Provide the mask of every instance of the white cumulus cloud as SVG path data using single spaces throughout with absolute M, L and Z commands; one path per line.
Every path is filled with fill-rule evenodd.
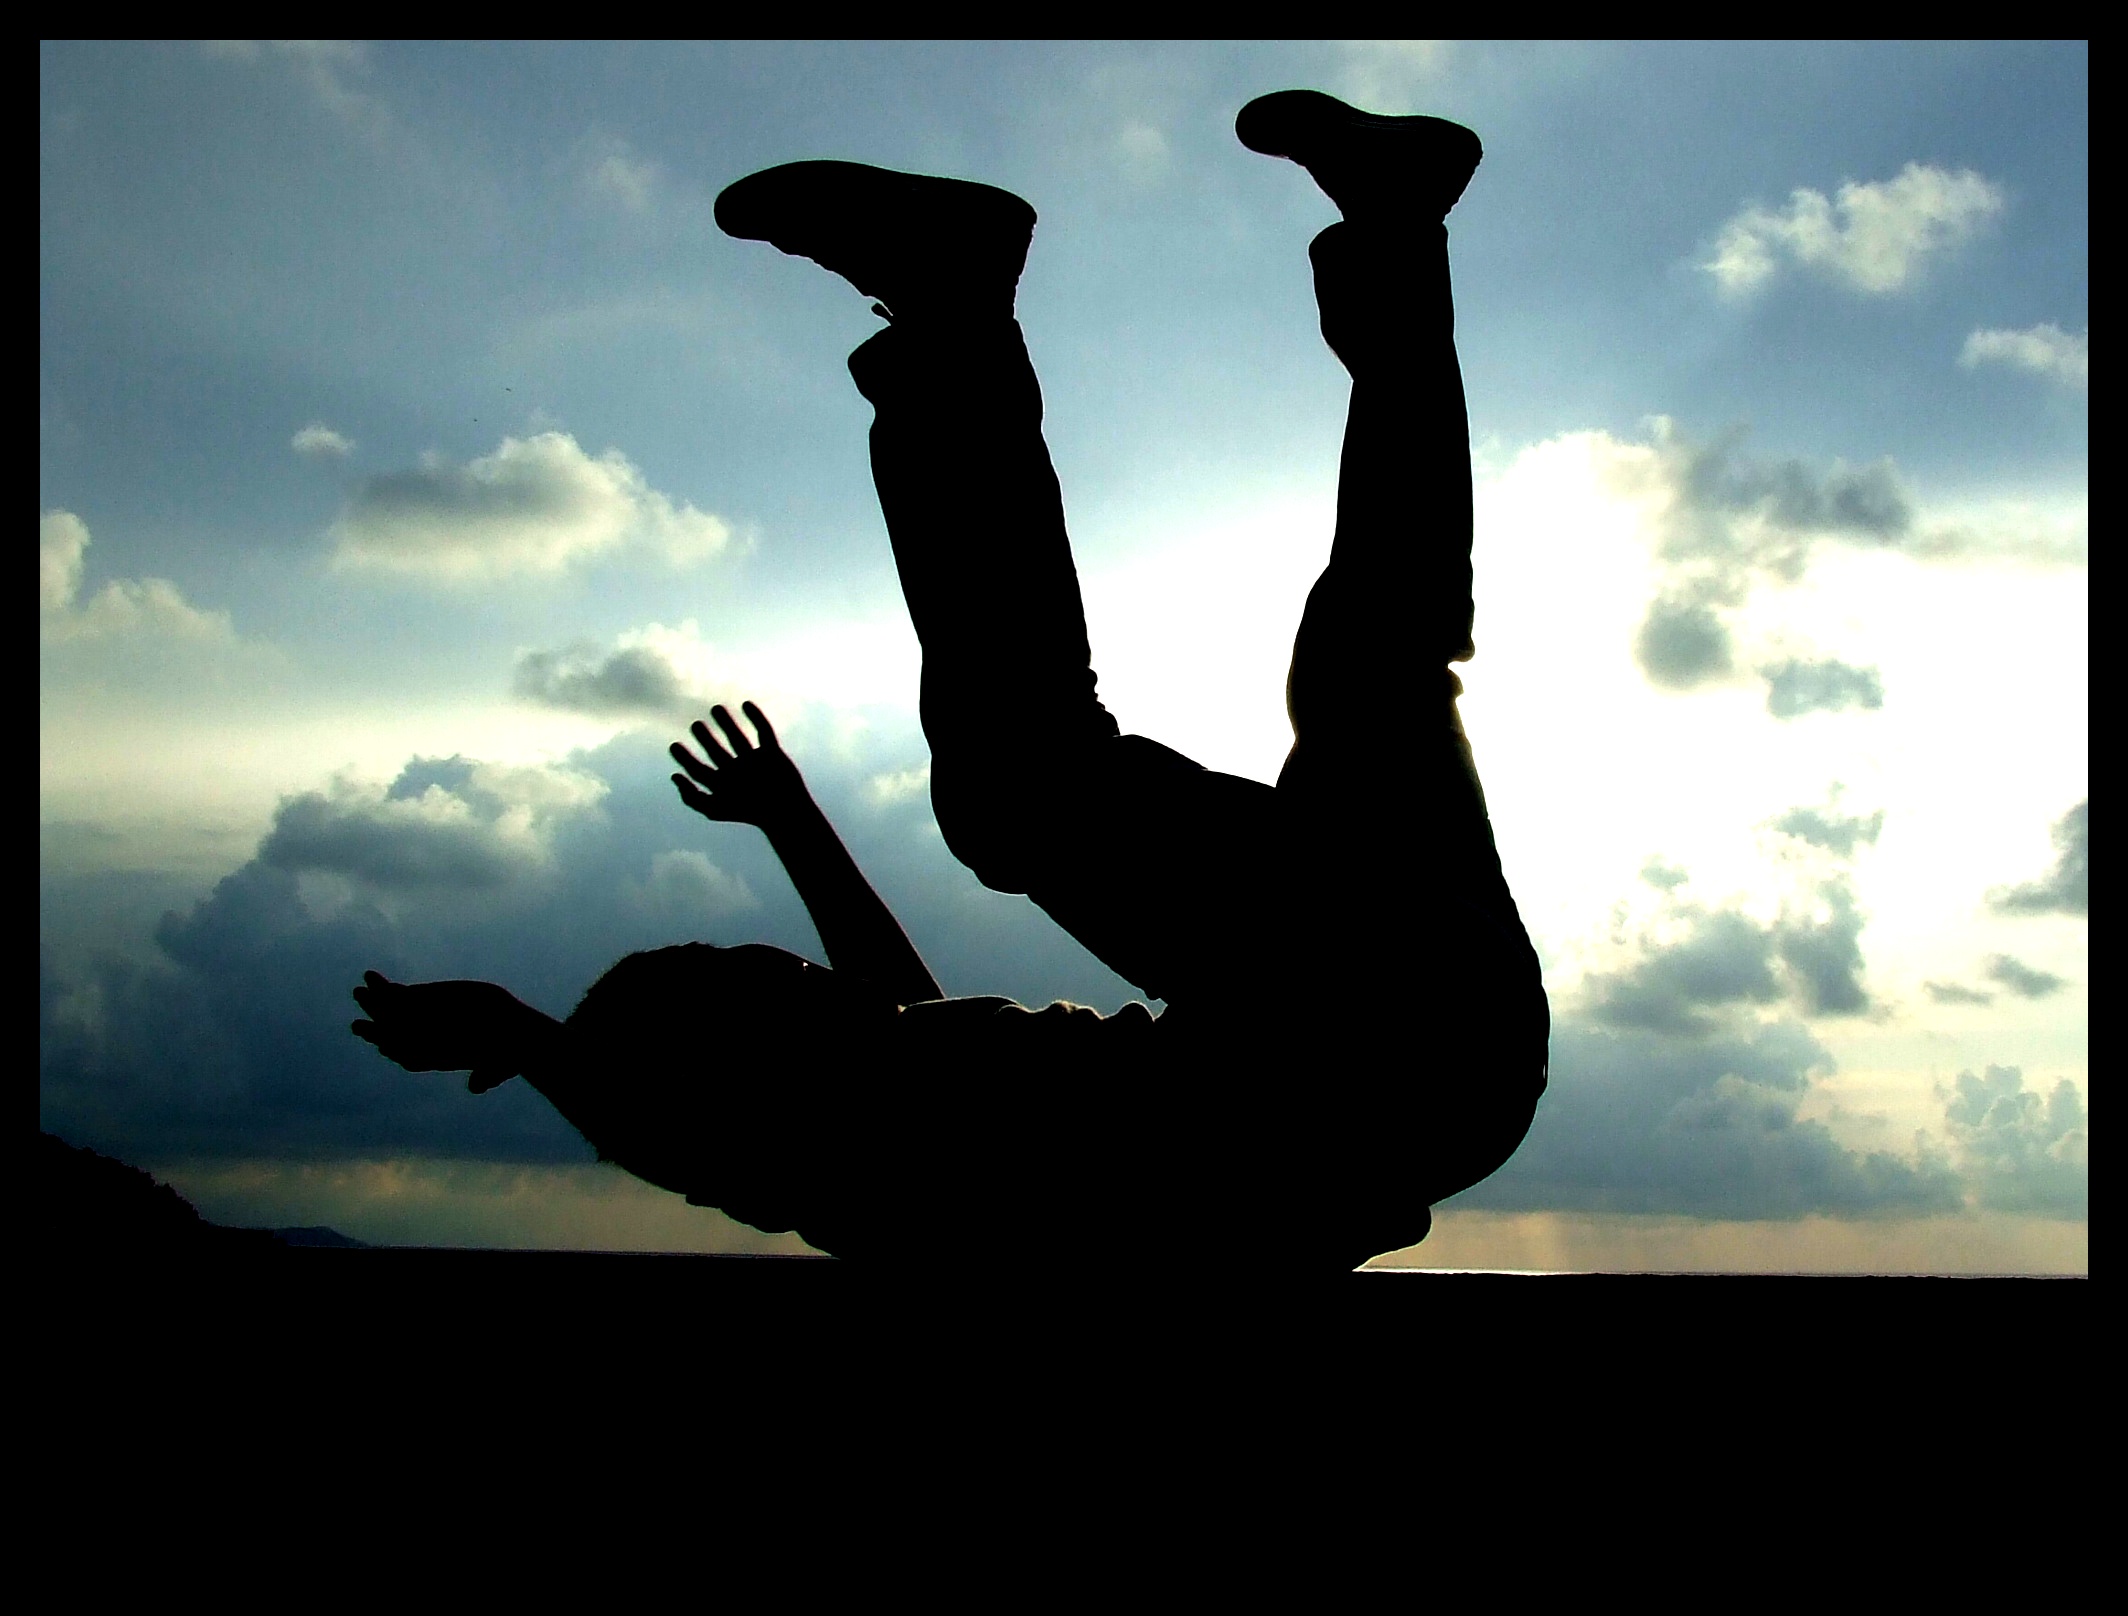
M 283 801 L 258 854 L 262 863 L 279 869 L 337 875 L 387 890 L 499 888 L 554 868 L 554 837 L 561 827 L 595 812 L 608 789 L 603 779 L 562 765 L 503 766 L 458 757 L 415 760 L 383 791 L 340 777 L 327 790 L 307 792 Z
M 72 512 L 56 509 L 40 517 L 40 630 L 46 640 L 79 640 L 150 635 L 197 641 L 234 641 L 234 632 L 228 612 L 202 610 L 188 603 L 175 583 L 162 578 L 114 579 L 85 601 L 79 599 L 85 553 L 91 539 L 85 524 Z
M 1833 198 L 1806 187 L 1794 190 L 1785 209 L 1748 206 L 1720 227 L 1711 255 L 1699 265 L 1730 295 L 1745 295 L 1763 288 L 1786 261 L 1825 273 L 1858 291 L 1877 294 L 1894 292 L 1909 284 L 1926 256 L 1956 247 L 2005 208 L 2003 189 L 1972 170 L 1951 171 L 1911 162 L 1896 177 L 1885 181 L 1844 183 Z
M 1959 363 L 1968 369 L 1984 363 L 2000 363 L 2031 371 L 2077 391 L 2088 391 L 2088 331 L 2073 336 L 2049 322 L 2021 330 L 1995 329 L 1976 330 L 1966 339 Z
M 731 541 L 731 527 L 720 518 L 651 488 L 638 468 L 616 449 L 591 457 L 569 434 L 552 430 L 523 439 L 504 437 L 496 452 L 460 466 L 430 454 L 415 469 L 370 479 L 332 529 L 337 562 L 458 582 L 556 573 L 634 542 L 661 554 L 676 567 L 716 556 Z

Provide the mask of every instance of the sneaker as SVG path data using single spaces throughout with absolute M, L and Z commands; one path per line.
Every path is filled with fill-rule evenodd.
M 950 307 L 961 312 L 1003 312 L 1008 318 L 1037 217 L 1027 202 L 1000 188 L 957 179 L 911 174 L 843 161 L 805 161 L 774 167 L 743 178 L 721 192 L 714 207 L 718 226 L 734 238 L 765 240 L 787 254 L 806 257 L 846 279 L 897 317 L 914 310 Z
M 1447 120 L 1422 116 L 1390 116 L 1365 113 L 1327 94 L 1310 90 L 1288 90 L 1257 97 L 1243 108 L 1236 119 L 1236 135 L 1250 150 L 1299 162 L 1348 219 L 1420 214 L 1431 219 L 1443 218 L 1459 199 L 1482 158 L 1482 144 L 1471 130 Z

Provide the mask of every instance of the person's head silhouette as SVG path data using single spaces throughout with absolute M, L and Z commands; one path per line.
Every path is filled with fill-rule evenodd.
M 564 1023 L 589 1104 L 601 1113 L 591 1135 L 600 1155 L 637 1175 L 766 1229 L 792 1226 L 780 1204 L 787 1195 L 801 1201 L 823 1162 L 817 1137 L 800 1121 L 810 1105 L 834 1106 L 834 1095 L 853 1084 L 893 1028 L 900 1007 L 864 983 L 771 945 L 688 944 L 628 954 L 596 981 Z M 759 1203 L 748 1187 L 769 1186 L 774 1205 Z

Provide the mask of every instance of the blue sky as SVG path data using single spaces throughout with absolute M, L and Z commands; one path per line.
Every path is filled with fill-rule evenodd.
M 1304 245 L 1335 213 L 1298 170 L 1239 147 L 1232 115 L 1253 94 L 1296 85 L 1469 123 L 1488 156 L 1450 224 L 1478 488 L 1479 651 L 1464 704 L 1513 885 L 1545 961 L 1557 1019 L 1553 1095 L 1517 1162 L 1444 1210 L 1416 1261 L 1487 1266 L 2087 1267 L 2088 49 L 2059 45 L 914 44 L 468 45 L 227 42 L 43 45 L 40 55 L 40 1103 L 44 1127 L 164 1173 L 215 1216 L 442 1242 L 707 1247 L 761 1239 L 606 1170 L 519 1085 L 484 1099 L 388 1068 L 344 1031 L 359 970 L 494 977 L 556 1014 L 619 952 L 694 937 L 818 946 L 758 835 L 695 821 L 673 801 L 661 746 L 713 700 L 761 701 L 948 990 L 1117 1005 L 1131 993 L 1022 901 L 983 892 L 945 853 L 927 816 L 915 669 L 842 356 L 878 324 L 844 282 L 713 227 L 715 192 L 772 162 L 838 156 L 1006 185 L 1041 213 L 1018 308 L 1042 377 L 1107 701 L 1125 722 L 1215 766 L 1268 779 L 1285 749 L 1279 688 L 1301 597 L 1326 551 L 1345 383 L 1317 336 Z

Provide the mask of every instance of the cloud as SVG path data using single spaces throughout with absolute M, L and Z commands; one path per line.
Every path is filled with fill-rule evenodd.
M 1840 816 L 1827 809 L 1796 807 L 1772 822 L 1772 828 L 1783 834 L 1824 849 L 1842 858 L 1852 857 L 1858 845 L 1875 844 L 1884 822 L 1884 811 L 1861 817 Z
M 495 453 L 459 467 L 431 454 L 414 470 L 370 478 L 332 530 L 337 563 L 458 582 L 554 574 L 632 543 L 652 548 L 677 567 L 689 565 L 719 554 L 732 538 L 728 523 L 689 504 L 678 505 L 648 485 L 640 471 L 616 449 L 591 458 L 568 433 L 549 431 L 526 439 L 504 438 Z
M 630 213 L 643 214 L 651 211 L 663 176 L 658 164 L 637 155 L 627 141 L 608 132 L 589 132 L 579 141 L 574 153 L 578 184 L 587 196 Z
M 352 40 L 220 40 L 202 42 L 202 51 L 211 58 L 253 66 L 270 61 L 287 69 L 306 86 L 321 107 L 350 128 L 374 141 L 392 133 L 391 117 L 378 100 L 355 89 L 350 81 L 369 72 L 369 48 L 365 42 Z
M 1774 718 L 1787 720 L 1812 712 L 1831 712 L 1854 708 L 1877 710 L 1883 706 L 1882 678 L 1875 668 L 1854 666 L 1834 659 L 1806 660 L 1791 659 L 1762 667 L 1757 671 L 1767 682 L 1767 710 Z
M 1943 1131 L 1918 1131 L 1905 1151 L 1853 1147 L 1839 1134 L 1840 1115 L 1817 1119 L 1805 1112 L 1836 1062 L 1799 1016 L 1854 1012 L 1867 1006 L 1858 940 L 1862 919 L 1843 881 L 1830 881 L 1765 925 L 1742 913 L 1665 901 L 1664 912 L 1632 946 L 1636 956 L 1617 971 L 1588 973 L 1579 994 L 1555 992 L 1549 1087 L 1526 1143 L 1500 1172 L 1451 1203 L 1457 1208 L 1682 1215 L 1706 1220 L 1941 1216 L 1979 1207 L 2081 1217 L 2087 1202 L 2086 1127 L 2080 1095 L 2066 1082 L 2046 1097 L 2025 1093 L 2014 1069 L 1962 1075 L 1946 1099 Z M 1952 984 L 1930 983 L 1928 993 L 1939 1004 L 1986 1003 L 1989 996 Z M 1791 828 L 1817 836 L 1835 815 L 1799 809 Z M 1850 821 L 1825 838 L 1837 845 L 1866 840 L 1870 821 Z
M 1773 943 L 1805 1010 L 1816 1015 L 1859 1015 L 1871 1010 L 1871 1000 L 1862 982 L 1863 962 L 1858 940 L 1865 921 L 1844 881 L 1830 879 L 1818 887 L 1818 903 L 1805 909 L 1785 910 L 1770 932 Z
M 44 514 L 40 520 L 40 611 L 45 614 L 61 612 L 71 605 L 78 591 L 83 569 L 83 556 L 90 540 L 85 524 L 70 511 L 56 510 Z
M 1814 555 L 1824 546 L 1899 553 L 1927 562 L 1993 555 L 2044 564 L 2081 563 L 2087 550 L 2084 506 L 2048 507 L 2025 502 L 1925 516 L 1893 463 L 1811 465 L 1798 458 L 1763 459 L 1744 453 L 1741 430 L 1706 443 L 1693 441 L 1670 416 L 1655 416 L 1645 445 L 1592 433 L 1585 438 L 1599 475 L 1635 518 L 1658 566 L 1654 595 L 1634 636 L 1634 655 L 1646 678 L 1660 689 L 1686 690 L 1735 682 L 1746 654 L 1736 641 L 1735 618 L 1761 586 L 1789 587 L 1804 581 Z M 1884 699 L 1879 671 L 1831 656 L 1761 655 L 1748 658 L 1767 685 L 1768 712 L 1785 721 L 1815 711 L 1877 710 Z
M 557 765 L 516 769 L 462 757 L 411 760 L 388 788 L 334 780 L 288 799 L 254 852 L 201 899 L 164 915 L 142 959 L 95 953 L 57 963 L 47 949 L 40 956 L 40 1115 L 43 1128 L 139 1165 L 184 1159 L 322 1161 L 400 1157 L 522 1163 L 591 1162 L 591 1152 L 542 1099 L 516 1084 L 475 1100 L 450 1076 L 403 1074 L 349 1034 L 352 988 L 370 968 L 404 981 L 471 978 L 499 981 L 540 1010 L 564 1016 L 591 982 L 626 952 L 686 941 L 768 942 L 820 960 L 821 942 L 766 839 L 749 826 L 708 824 L 678 803 L 661 737 L 633 733 Z M 827 727 L 790 715 L 780 733 L 845 842 L 942 981 L 955 990 L 1117 1005 L 1134 995 L 1025 900 L 983 891 L 934 838 L 915 834 L 929 808 L 913 797 L 875 803 L 866 782 L 922 768 L 926 748 L 916 723 L 871 722 L 826 745 Z M 89 888 L 47 870 L 47 903 L 64 906 Z
M 70 511 L 53 510 L 40 517 L 40 635 L 46 642 L 162 639 L 224 645 L 236 643 L 231 617 L 226 611 L 202 610 L 187 602 L 175 582 L 158 578 L 112 580 L 84 603 L 79 600 L 86 551 L 91 541 L 86 525 Z
M 2077 804 L 2053 826 L 2051 834 L 2059 854 L 2053 869 L 2039 881 L 1996 891 L 1989 895 L 1990 907 L 2000 913 L 2025 915 L 2053 913 L 2088 915 L 2088 799 Z
M 1571 1014 L 1554 1025 L 1549 1087 L 1527 1141 L 1500 1173 L 1450 1203 L 1456 1207 L 1684 1215 L 1712 1219 L 1917 1216 L 1957 1210 L 1964 1202 L 1962 1183 L 1947 1164 L 1923 1152 L 1910 1159 L 1881 1151 L 1858 1151 L 1841 1144 L 1826 1123 L 1802 1117 L 1798 1109 L 1816 1081 L 1835 1069 L 1831 1056 L 1800 1024 L 1785 1018 L 1704 1035 L 1602 1025 Z
M 2088 1218 L 2088 1122 L 2081 1094 L 2064 1078 L 2046 1096 L 2025 1088 L 2021 1068 L 1989 1065 L 1981 1075 L 1963 1070 L 1949 1088 L 1939 1085 L 1947 1129 L 1980 1205 L 1993 1210 L 2070 1218 Z
M 1651 416 L 1645 446 L 1593 433 L 1606 482 L 1639 505 L 1658 560 L 1669 572 L 1663 588 L 1670 596 L 1720 608 L 1740 606 L 1758 581 L 1787 585 L 1801 581 L 1818 546 L 1832 543 L 1866 551 L 1896 551 L 1925 561 L 1992 555 L 2046 564 L 2081 563 L 2088 553 L 2088 503 L 2017 500 L 1924 512 L 1889 458 L 1861 466 L 1837 460 L 1816 467 L 1797 458 L 1761 459 L 1744 453 L 1742 429 L 1702 444 L 1688 437 L 1672 417 Z
M 1683 691 L 1732 681 L 1738 671 L 1738 648 L 1723 614 L 1743 605 L 1759 581 L 1792 584 L 1802 579 L 1812 548 L 1827 540 L 1869 548 L 1897 547 L 1913 529 L 1914 506 L 1889 462 L 1855 468 L 1840 462 L 1819 471 L 1796 459 L 1759 462 L 1739 454 L 1740 433 L 1706 446 L 1688 440 L 1669 417 L 1654 417 L 1647 450 L 1612 454 L 1608 474 L 1615 487 L 1643 502 L 1663 580 L 1635 636 L 1634 655 L 1645 676 L 1659 688 Z M 1784 718 L 1830 703 L 1848 705 L 1866 699 L 1872 674 L 1828 659 L 1813 663 L 1792 659 L 1759 670 L 1769 683 L 1769 709 Z
M 1875 295 L 1899 291 L 1913 280 L 1925 258 L 1957 247 L 2003 211 L 2007 201 L 2001 188 L 1970 169 L 1954 172 L 1911 162 L 1891 181 L 1843 184 L 1833 199 L 1806 187 L 1792 191 L 1787 208 L 1777 211 L 1753 204 L 1721 226 L 1710 256 L 1699 264 L 1726 294 L 1745 297 L 1772 281 L 1784 260 L 1818 271 L 1856 291 Z
M 1738 1004 L 1767 1005 L 1782 999 L 1782 987 L 1775 975 L 1769 934 L 1745 915 L 1686 906 L 1677 910 L 1675 935 L 1656 944 L 1643 939 L 1641 957 L 1623 970 L 1589 975 L 1584 984 L 1589 1019 L 1602 1027 L 1680 1035 L 1708 1035 L 1720 1025 L 1720 1012 Z
M 1993 1003 L 1994 995 L 1965 987 L 1959 984 L 1925 981 L 1922 986 L 1932 1001 L 1942 1004 L 1971 1005 L 1984 1005 Z
M 2047 997 L 2058 992 L 2067 985 L 2064 978 L 2027 966 L 2012 956 L 1998 954 L 1990 957 L 1985 968 L 1985 975 L 1991 980 L 2002 984 L 2019 997 L 2035 999 Z
M 2088 391 L 2088 331 L 2072 336 L 2049 322 L 2021 330 L 1977 329 L 1966 340 L 1958 362 L 1967 369 L 1989 363 L 2005 364 L 2033 372 L 2079 392 Z
M 601 718 L 683 725 L 704 715 L 719 702 L 736 708 L 742 699 L 755 699 L 774 706 L 784 686 L 779 676 L 702 639 L 697 622 L 690 618 L 675 626 L 653 623 L 621 633 L 610 651 L 588 642 L 521 653 L 513 670 L 512 693 L 517 699 Z
M 299 430 L 291 439 L 291 448 L 299 454 L 311 457 L 347 457 L 355 447 L 351 440 L 320 422 L 313 422 Z
M 1335 42 L 1336 62 L 1332 72 L 1336 93 L 1355 105 L 1390 114 L 1429 111 L 1418 102 L 1452 60 L 1453 40 L 1365 40 Z
M 1634 641 L 1634 656 L 1652 684 L 1664 689 L 1685 690 L 1727 679 L 1734 672 L 1734 647 L 1730 632 L 1708 604 L 1676 596 L 1660 597 L 1651 605 Z
M 520 657 L 513 674 L 512 693 L 520 699 L 547 706 L 605 717 L 664 717 L 684 721 L 707 708 L 662 652 L 648 645 L 625 646 L 602 658 L 595 647 L 579 645 L 557 651 L 530 651 Z
M 1615 970 L 1588 972 L 1581 985 L 1580 1012 L 1593 1026 L 1687 1038 L 1708 1038 L 1734 1026 L 1737 1013 L 1786 1004 L 1807 1015 L 1856 1015 L 1870 1010 L 1859 938 L 1865 922 L 1843 877 L 1819 881 L 1806 900 L 1786 905 L 1770 926 L 1736 910 L 1709 908 L 1677 900 L 1668 886 L 1666 912 L 1634 942 L 1634 959 Z
M 716 922 L 762 908 L 761 903 L 743 878 L 728 874 L 698 850 L 667 850 L 652 857 L 648 880 L 624 883 L 626 899 L 650 917 L 701 930 Z
M 1659 858 L 1651 857 L 1640 871 L 1640 879 L 1661 891 L 1669 892 L 1686 883 L 1689 878 L 1685 870 L 1665 863 Z
M 563 767 L 506 768 L 455 758 L 412 760 L 389 788 L 379 791 L 344 781 L 283 801 L 259 850 L 259 862 L 273 869 L 343 875 L 385 890 L 476 890 L 500 887 L 552 867 L 552 832 L 559 822 L 594 810 L 607 788 L 596 777 Z
M 872 776 L 865 784 L 867 798 L 881 807 L 908 802 L 928 802 L 931 769 L 929 762 L 918 766 L 885 772 Z
M 1669 561 L 1715 561 L 1754 569 L 1789 582 L 1800 577 L 1812 542 L 1828 538 L 1870 548 L 1897 546 L 1914 528 L 1915 505 L 1889 459 L 1858 467 L 1837 460 L 1821 471 L 1796 458 L 1758 461 L 1741 453 L 1744 432 L 1738 430 L 1704 446 L 1688 439 L 1669 416 L 1650 419 L 1653 459 L 1642 471 L 1658 487 L 1664 506 L 1659 534 L 1660 556 Z

